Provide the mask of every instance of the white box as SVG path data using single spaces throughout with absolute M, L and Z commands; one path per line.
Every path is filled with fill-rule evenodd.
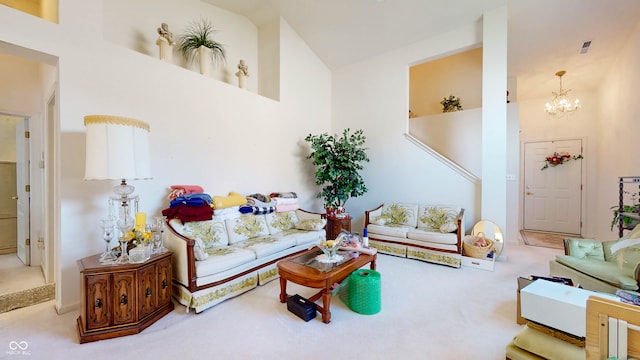
M 595 295 L 618 301 L 616 297 L 609 294 L 598 293 L 550 281 L 539 279 L 524 288 L 520 290 L 521 304 L 521 314 L 524 318 L 561 331 L 580 337 L 586 337 L 586 306 L 587 300 L 590 296 Z
M 495 261 L 494 259 L 482 259 L 465 256 L 462 256 L 462 260 L 461 264 L 465 267 L 470 267 L 490 271 L 494 271 Z

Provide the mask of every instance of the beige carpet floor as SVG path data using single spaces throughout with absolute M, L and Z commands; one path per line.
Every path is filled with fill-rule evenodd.
M 466 268 L 456 269 L 398 257 L 379 255 L 377 270 L 381 273 L 382 296 L 382 310 L 373 316 L 354 313 L 335 296 L 332 305 L 332 322 L 324 325 L 319 317 L 306 323 L 286 310 L 286 305 L 278 302 L 279 282 L 273 281 L 198 314 L 187 313 L 185 307 L 177 305 L 175 310 L 137 335 L 79 345 L 76 326 L 77 310 L 58 315 L 52 301 L 0 314 L 0 359 L 200 359 L 409 359 L 505 359 L 505 346 L 523 326 L 516 324 L 517 276 L 548 275 L 548 262 L 562 251 L 554 249 L 529 246 L 513 241 L 507 243 L 501 258 L 496 262 L 494 271 Z M 289 293 L 309 297 L 312 290 L 295 285 L 288 285 Z M 9 344 L 28 345 L 23 356 L 10 353 Z
M 526 245 L 551 248 L 558 249 L 564 249 L 563 243 L 563 239 L 568 237 L 575 238 L 579 238 L 581 235 L 541 232 L 537 231 L 521 230 L 520 232 L 523 241 Z

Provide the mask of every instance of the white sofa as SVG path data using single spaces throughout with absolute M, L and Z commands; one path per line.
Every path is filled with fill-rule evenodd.
M 395 203 L 386 203 L 365 212 L 365 227 L 367 228 L 370 246 L 374 247 L 381 253 L 410 258 L 460 268 L 462 258 L 462 238 L 465 234 L 464 209 L 456 206 L 421 204 Z
M 308 249 L 325 239 L 325 228 L 326 222 L 319 213 L 313 213 L 299 209 L 294 211 L 272 213 L 263 215 L 239 214 L 223 218 L 214 216 L 212 220 L 182 223 L 179 219 L 171 219 L 165 235 L 165 246 L 173 252 L 173 296 L 177 301 L 198 313 L 221 302 L 264 284 L 279 277 L 276 264 L 279 260 Z

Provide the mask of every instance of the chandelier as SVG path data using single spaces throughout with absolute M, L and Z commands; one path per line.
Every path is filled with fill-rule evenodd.
M 566 71 L 562 70 L 563 71 L 559 71 L 554 75 L 559 76 L 560 88 L 558 92 L 552 92 L 553 98 L 551 102 L 546 103 L 545 108 L 546 112 L 550 115 L 560 117 L 566 114 L 570 113 L 579 109 L 581 105 L 579 100 L 572 101 L 567 95 L 570 89 L 564 90 L 562 87 L 562 76 L 566 74 Z

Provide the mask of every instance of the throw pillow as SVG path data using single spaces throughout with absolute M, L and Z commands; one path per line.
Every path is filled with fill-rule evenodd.
M 448 233 L 457 230 L 457 225 L 455 222 L 456 212 L 449 208 L 434 206 L 428 206 L 421 209 L 419 220 L 420 220 L 420 224 L 430 229 L 444 233 Z
M 265 215 L 244 214 L 239 216 L 238 218 L 225 220 L 226 226 L 229 236 L 229 242 L 233 244 L 252 238 L 268 235 L 269 233 L 266 222 Z
M 270 234 L 272 235 L 288 230 L 293 229 L 298 221 L 298 218 L 295 211 L 289 211 L 285 212 L 273 212 L 265 215 Z
M 321 230 L 325 227 L 326 223 L 326 219 L 304 219 L 306 220 L 302 220 L 296 225 L 296 229 L 303 230 L 312 231 Z
M 182 231 L 183 235 L 193 239 L 200 239 L 203 244 L 202 247 L 205 249 L 216 247 L 225 246 L 229 244 L 229 240 L 226 231 L 224 222 L 219 219 L 213 219 L 211 220 L 187 222 L 183 224 Z
M 382 213 L 381 217 L 385 218 L 387 224 L 392 223 L 390 224 L 405 225 L 415 227 L 416 225 L 416 219 L 417 205 L 395 203 L 391 203 L 391 204 L 383 206 Z

